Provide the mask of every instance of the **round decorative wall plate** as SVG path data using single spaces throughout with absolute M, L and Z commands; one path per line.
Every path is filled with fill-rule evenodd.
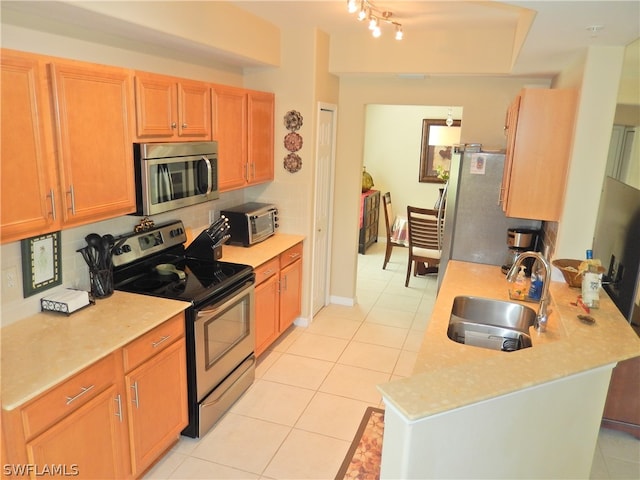
M 303 140 L 302 136 L 295 132 L 289 132 L 284 138 L 284 145 L 287 150 L 291 152 L 296 152 L 301 149 L 303 144 Z
M 297 154 L 293 153 L 289 153 L 285 158 L 283 164 L 284 162 L 284 167 L 287 171 L 291 173 L 295 173 L 302 168 L 302 160 Z
M 284 122 L 285 126 L 289 131 L 294 132 L 300 129 L 303 123 L 303 118 L 301 114 L 294 110 L 290 110 L 292 111 L 287 112 L 284 118 Z

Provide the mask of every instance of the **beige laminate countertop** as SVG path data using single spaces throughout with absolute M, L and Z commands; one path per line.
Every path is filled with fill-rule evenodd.
M 0 329 L 1 343 L 1 386 L 2 406 L 3 410 L 12 410 L 116 350 L 122 347 L 189 307 L 189 303 L 180 301 L 116 291 L 110 297 L 97 300 L 95 304 L 69 315 L 50 312 L 42 312 L 23 319 Z
M 531 328 L 533 347 L 513 352 L 504 352 L 456 343 L 447 337 L 449 317 L 454 297 L 458 295 L 470 295 L 509 301 L 508 284 L 499 267 L 450 260 L 411 377 L 397 380 L 378 386 L 386 400 L 394 405 L 411 421 L 610 364 L 640 355 L 640 340 L 605 292 L 601 291 L 600 309 L 591 309 L 591 316 L 596 319 L 595 325 L 587 325 L 578 320 L 577 314 L 584 313 L 578 306 L 571 305 L 580 293 L 580 289 L 570 288 L 565 282 L 551 282 L 550 289 L 552 297 L 547 332 L 539 333 Z M 537 304 L 522 302 L 537 311 Z
M 278 233 L 265 240 L 249 247 L 236 246 L 230 245 L 223 245 L 221 261 L 250 265 L 255 268 L 263 264 L 293 246 L 304 240 L 304 236 L 292 234 L 282 234 Z

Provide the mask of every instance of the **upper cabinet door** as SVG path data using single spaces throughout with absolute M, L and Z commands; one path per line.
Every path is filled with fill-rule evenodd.
M 507 164 L 509 168 L 506 189 L 507 193 L 503 203 L 503 208 L 507 216 L 511 217 L 551 221 L 558 221 L 562 212 L 566 183 L 566 179 L 573 141 L 574 125 L 577 101 L 577 92 L 572 89 L 525 89 L 521 92 L 514 129 L 510 118 L 507 145 L 511 150 L 508 154 Z
M 500 199 L 504 211 L 508 208 L 508 202 L 510 191 L 511 167 L 512 169 L 513 154 L 516 135 L 518 113 L 520 104 L 520 96 L 517 96 L 507 110 L 506 114 L 504 130 L 507 137 L 507 142 L 505 158 L 505 162 L 502 182 L 501 186 Z
M 239 88 L 216 86 L 212 90 L 212 103 L 214 110 L 214 138 L 218 143 L 218 185 L 220 192 L 244 187 L 247 181 L 246 172 L 247 144 L 247 92 Z
M 141 141 L 157 140 L 169 142 L 176 141 L 200 140 L 205 141 L 211 139 L 211 112 L 210 89 L 206 83 L 141 72 L 136 72 L 135 79 L 136 129 L 136 138 Z
M 173 137 L 177 129 L 177 106 L 176 83 L 171 79 L 161 76 L 136 73 L 135 80 L 136 130 L 137 137 L 142 138 L 146 137 L 169 138 Z
M 178 134 L 181 138 L 190 137 L 209 140 L 211 137 L 211 110 L 210 89 L 209 85 L 204 83 L 181 80 L 177 85 L 178 93 L 178 108 L 179 115 Z
M 214 141 L 218 140 L 218 157 L 219 187 L 220 191 L 227 191 L 273 180 L 274 176 L 274 97 L 272 93 L 255 91 L 232 87 L 214 85 L 212 91 Z
M 1 111 L 0 172 L 0 211 L 1 219 L 0 232 L 2 243 L 56 230 L 59 224 L 55 209 L 60 200 L 53 162 L 53 144 L 50 127 L 49 101 L 44 64 L 36 56 L 3 50 L 0 60 L 1 73 L 0 94 Z
M 63 220 L 66 225 L 82 224 L 114 217 L 135 211 L 135 199 L 133 165 L 133 152 L 131 136 L 131 122 L 133 118 L 132 76 L 128 70 L 74 62 L 57 62 L 50 64 L 56 122 L 57 156 L 62 190 Z
M 251 91 L 248 96 L 248 165 L 249 173 L 248 178 L 250 184 L 266 182 L 274 179 L 274 95 L 271 93 Z

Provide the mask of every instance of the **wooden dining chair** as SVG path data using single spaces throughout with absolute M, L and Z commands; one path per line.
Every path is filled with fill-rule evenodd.
M 384 213 L 386 232 L 386 248 L 383 269 L 385 269 L 390 259 L 392 253 L 393 247 L 406 247 L 404 243 L 399 243 L 393 240 L 393 229 L 392 229 L 395 219 L 393 211 L 390 192 L 386 192 L 383 196 Z
M 429 267 L 434 267 L 438 265 L 440 261 L 441 253 L 440 234 L 439 229 L 442 229 L 442 222 L 438 222 L 438 211 L 433 209 L 426 209 L 417 207 L 407 206 L 407 213 L 409 253 L 405 287 L 408 287 L 412 265 L 414 266 L 414 276 L 416 275 L 419 261 Z

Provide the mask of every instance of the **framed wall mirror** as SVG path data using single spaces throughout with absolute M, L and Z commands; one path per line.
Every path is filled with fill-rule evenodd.
M 444 181 L 438 177 L 438 167 L 447 172 L 450 170 L 451 161 L 451 157 L 453 146 L 460 143 L 461 120 L 454 120 L 451 126 L 446 126 L 446 120 L 442 119 L 424 119 L 422 127 L 422 136 L 420 157 L 419 178 L 419 182 L 426 183 L 444 183 Z

